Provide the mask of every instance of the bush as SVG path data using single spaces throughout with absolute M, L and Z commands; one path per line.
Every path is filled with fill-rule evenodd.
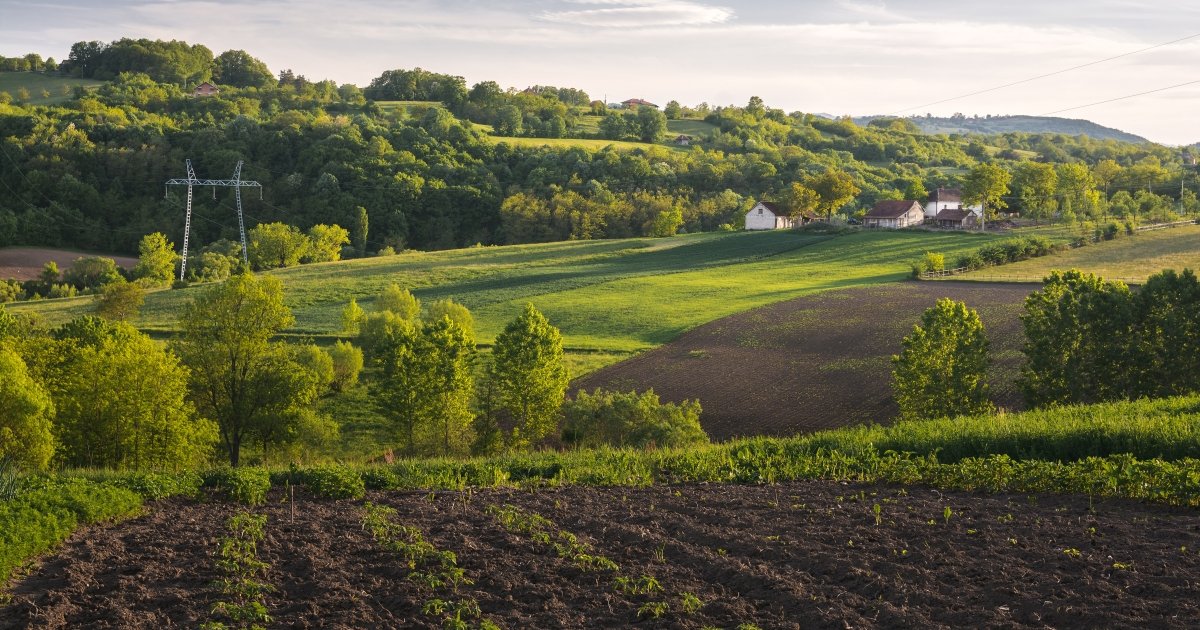
M 67 538 L 79 524 L 91 524 L 130 516 L 136 513 L 142 505 L 141 498 L 132 491 L 107 484 L 99 484 L 77 479 L 62 481 L 44 480 L 40 488 L 30 490 L 14 499 L 0 504 L 0 583 L 6 582 L 16 570 L 29 559 L 50 550 Z
M 270 474 L 264 469 L 247 467 L 219 469 L 207 472 L 202 475 L 204 487 L 214 488 L 228 499 L 248 505 L 257 505 L 265 502 L 266 495 L 271 486 Z
M 630 446 L 638 448 L 657 447 L 677 447 L 707 443 L 708 439 L 699 422 L 701 410 L 699 401 L 686 401 L 678 405 L 671 403 L 662 404 L 652 389 L 640 394 L 636 392 L 620 393 L 596 389 L 592 394 L 582 390 L 574 400 L 564 403 L 562 410 L 565 417 L 563 439 L 568 443 L 584 447 L 611 446 L 619 447 Z
M 356 471 L 344 466 L 334 465 L 328 465 L 313 468 L 301 469 L 293 467 L 291 477 L 294 481 L 303 485 L 309 492 L 318 497 L 333 499 L 361 499 L 365 493 L 365 484 L 363 478 Z
M 985 262 L 981 255 L 977 252 L 973 252 L 962 256 L 958 259 L 955 265 L 958 268 L 965 268 L 969 270 L 976 270 L 985 266 Z

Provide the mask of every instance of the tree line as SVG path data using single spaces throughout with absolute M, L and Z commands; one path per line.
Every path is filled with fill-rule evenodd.
M 1041 289 L 1027 296 L 1022 317 L 1025 360 L 1017 380 L 1027 404 L 1033 408 L 1066 404 L 1087 404 L 1118 400 L 1168 397 L 1200 392 L 1200 282 L 1190 269 L 1179 272 L 1170 269 L 1151 276 L 1136 293 L 1121 281 L 1110 281 L 1075 270 L 1050 273 Z M 978 314 L 963 303 L 944 298 L 922 315 L 921 321 L 903 341 L 901 354 L 894 356 L 893 388 L 903 419 L 913 419 L 989 413 L 992 409 L 985 372 L 990 363 L 988 342 Z
M 195 468 L 223 460 L 234 467 L 242 464 L 248 448 L 260 462 L 325 456 L 339 441 L 339 420 L 322 411 L 320 401 L 366 386 L 368 403 L 388 420 L 388 443 L 407 456 L 487 454 L 554 445 L 676 446 L 708 441 L 699 424 L 699 403 L 661 404 L 653 393 L 595 392 L 566 401 L 568 381 L 560 334 L 531 303 L 497 336 L 487 359 L 478 353 L 470 310 L 447 299 L 424 307 L 409 291 L 392 284 L 377 298 L 370 313 L 349 302 L 343 317 L 346 337 L 329 347 L 281 341 L 278 334 L 295 323 L 278 279 L 244 271 L 206 289 L 184 307 L 176 336 L 163 345 L 124 322 L 89 314 L 52 329 L 0 309 L 0 475 L 13 469 L 36 470 L 52 465 L 138 470 Z

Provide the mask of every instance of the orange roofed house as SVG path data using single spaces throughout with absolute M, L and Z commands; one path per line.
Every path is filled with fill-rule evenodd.
M 219 88 L 208 82 L 203 82 L 195 88 L 192 93 L 192 96 L 197 97 L 208 97 L 217 96 L 219 93 Z

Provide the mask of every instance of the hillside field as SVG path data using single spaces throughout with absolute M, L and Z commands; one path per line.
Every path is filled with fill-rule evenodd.
M 565 345 L 574 350 L 628 353 L 656 347 L 701 324 L 756 307 L 830 289 L 894 282 L 907 276 L 909 263 L 929 249 L 956 256 L 997 237 L 992 235 L 878 231 L 833 235 L 814 232 L 773 231 L 693 234 L 669 238 L 571 242 L 426 252 L 307 265 L 269 272 L 282 280 L 287 302 L 297 317 L 294 334 L 327 335 L 339 333 L 341 310 L 352 297 L 368 310 L 376 295 L 391 282 L 411 289 L 422 301 L 451 298 L 468 306 L 475 317 L 480 341 L 486 345 L 530 301 L 563 331 Z M 148 331 L 172 331 L 182 306 L 203 291 L 202 287 L 151 292 L 135 324 Z M 9 305 L 12 312 L 37 312 L 51 325 L 88 313 L 93 305 L 88 297 Z
M 46 105 L 58 103 L 68 99 L 74 87 L 81 86 L 90 89 L 94 89 L 104 84 L 103 81 L 43 74 L 39 72 L 0 72 L 0 92 L 6 92 L 16 100 L 19 88 L 24 87 L 30 94 L 29 103 L 36 105 Z M 51 95 L 45 98 L 40 94 L 43 90 L 48 91 Z
M 1031 259 L 998 267 L 982 269 L 954 277 L 965 280 L 1012 282 L 1040 281 L 1053 270 L 1067 270 L 1075 268 L 1112 280 L 1122 280 L 1128 283 L 1140 283 L 1164 269 L 1200 271 L 1200 225 L 1187 225 L 1178 227 L 1141 232 L 1133 236 L 1102 242 L 1053 255 Z
M 132 269 L 137 263 L 137 258 L 59 249 L 24 247 L 0 247 L 0 280 L 14 279 L 23 281 L 37 278 L 47 262 L 55 262 L 61 271 L 65 271 L 77 258 L 87 256 L 102 256 L 114 259 L 117 265 L 126 269 Z

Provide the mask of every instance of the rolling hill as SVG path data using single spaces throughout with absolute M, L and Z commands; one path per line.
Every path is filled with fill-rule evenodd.
M 1016 115 L 1017 116 L 993 116 L 984 118 L 972 117 L 967 118 L 947 117 L 910 117 L 906 119 L 918 126 L 922 131 L 932 134 L 973 134 L 988 135 L 1012 132 L 1061 134 L 1071 136 L 1085 135 L 1097 139 L 1108 139 L 1136 143 L 1150 142 L 1145 138 L 1116 129 L 1103 126 L 1087 120 L 1052 117 Z M 867 125 L 870 121 L 885 116 L 863 116 L 853 118 L 856 124 Z

